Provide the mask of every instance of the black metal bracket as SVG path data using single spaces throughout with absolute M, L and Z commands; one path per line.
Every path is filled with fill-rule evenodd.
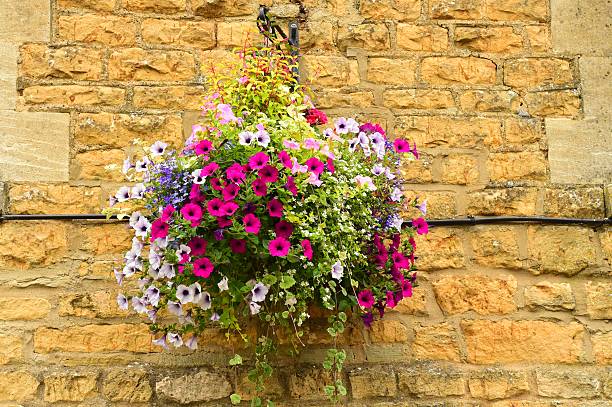
M 298 62 L 299 54 L 299 27 L 297 21 L 290 22 L 288 26 L 289 37 L 269 14 L 269 8 L 260 4 L 257 20 L 257 26 L 260 32 L 264 37 L 267 47 L 273 44 L 279 48 L 284 41 L 289 47 L 291 56 L 294 58 L 292 71 L 296 81 L 299 81 L 299 66 Z M 278 36 L 280 36 L 280 40 L 279 42 Z

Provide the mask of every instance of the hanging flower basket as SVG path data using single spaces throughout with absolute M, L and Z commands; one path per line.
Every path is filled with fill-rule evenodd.
M 131 308 L 148 319 L 158 346 L 196 349 L 199 334 L 211 326 L 255 345 L 249 376 L 260 392 L 272 371 L 269 356 L 281 336 L 300 348 L 312 305 L 328 310 L 328 333 L 334 339 L 344 331 L 348 315 L 359 315 L 366 327 L 404 297 L 410 297 L 415 280 L 415 235 L 427 233 L 427 224 L 421 217 L 405 223 L 399 212 L 411 205 L 425 213 L 424 205 L 414 201 L 405 203 L 401 188 L 400 161 L 418 159 L 416 148 L 403 139 L 389 140 L 379 124 L 359 123 L 353 118 L 338 118 L 331 124 L 324 113 L 315 108 L 305 88 L 293 78 L 291 57 L 275 49 L 254 49 L 241 51 L 234 66 L 216 70 L 208 79 L 209 92 L 202 108 L 202 120 L 182 149 L 159 141 L 148 147 L 137 141 L 138 152 L 124 162 L 122 171 L 133 186 L 120 188 L 105 211 L 109 215 L 128 216 L 135 235 L 123 265 L 114 272 L 127 291 L 117 297 L 121 309 Z M 347 354 L 333 347 L 323 365 L 337 377 Z M 337 400 L 347 393 L 340 379 L 324 388 L 330 398 Z M 244 327 L 254 319 L 264 327 L 257 338 L 249 338 Z M 237 354 L 228 363 L 239 366 L 244 358 Z M 231 395 L 231 402 L 240 403 L 240 394 Z M 137 280 L 137 286 L 125 284 L 129 279 Z M 252 405 L 261 405 L 261 398 L 255 397 Z

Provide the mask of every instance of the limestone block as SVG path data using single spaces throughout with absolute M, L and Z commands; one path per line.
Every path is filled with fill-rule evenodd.
M 610 13 L 610 3 L 606 0 L 551 0 L 551 19 L 553 51 L 560 53 L 569 53 L 585 55 L 609 55 L 612 51 L 612 27 L 609 23 Z
M 4 41 L 7 39 L 15 43 L 19 43 L 29 41 L 49 41 L 50 3 L 48 0 L 30 0 L 26 1 L 0 0 L 0 27 L 0 38 Z

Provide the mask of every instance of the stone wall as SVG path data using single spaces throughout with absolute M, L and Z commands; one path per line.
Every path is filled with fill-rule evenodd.
M 429 199 L 430 219 L 474 215 L 538 215 L 572 217 L 602 217 L 611 215 L 612 143 L 610 132 L 610 4 L 605 0 L 309 0 L 302 3 L 265 0 L 277 16 L 300 20 L 303 49 L 302 73 L 315 84 L 319 104 L 333 115 L 352 114 L 381 121 L 390 133 L 416 140 L 424 158 L 405 169 L 407 194 Z M 513 225 L 433 229 L 428 237 L 419 241 L 420 287 L 387 318 L 367 332 L 357 328 L 344 341 L 349 357 L 346 373 L 349 406 L 493 406 L 500 407 L 605 406 L 612 400 L 612 278 L 612 228 Z M 193 122 L 207 68 L 253 32 L 258 2 L 239 0 L 0 0 L 0 205 L 9 213 L 87 213 L 99 211 L 109 193 L 120 184 L 104 170 L 104 165 L 122 160 L 125 145 L 134 137 L 180 139 Z M 227 406 L 231 390 L 248 390 L 243 371 L 235 375 L 224 368 L 231 346 L 213 331 L 197 353 L 163 353 L 152 347 L 147 329 L 136 316 L 125 316 L 115 305 L 116 288 L 110 267 L 130 241 L 124 224 L 85 222 L 7 222 L 0 225 L 0 406 L 74 405 L 89 406 L 193 404 Z M 313 334 L 310 346 L 295 365 L 284 358 L 270 390 L 281 406 L 326 406 L 321 390 L 326 378 L 318 368 L 326 336 Z

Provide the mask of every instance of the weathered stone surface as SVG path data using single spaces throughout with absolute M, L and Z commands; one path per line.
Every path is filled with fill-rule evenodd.
M 15 184 L 10 187 L 8 195 L 10 212 L 18 214 L 63 213 L 95 213 L 100 211 L 101 193 L 100 187 L 75 186 L 66 184 Z
M 422 60 L 421 67 L 421 76 L 424 81 L 433 84 L 439 85 L 443 84 L 450 85 L 462 84 L 485 85 L 493 85 L 496 81 L 496 65 L 491 60 L 477 57 L 427 57 Z
M 315 85 L 328 86 L 337 86 L 338 84 L 349 85 L 354 85 L 359 83 L 359 77 L 357 61 L 338 56 L 304 56 L 302 59 L 303 65 L 308 77 Z
M 548 368 L 536 369 L 536 379 L 539 395 L 546 397 L 575 398 L 590 398 L 598 396 L 600 392 L 600 382 L 597 377 L 590 373 L 585 371 L 555 370 Z
M 605 216 L 604 199 L 603 189 L 598 187 L 586 188 L 577 187 L 573 188 L 566 188 L 562 189 L 552 188 L 548 188 L 544 190 L 544 213 L 549 216 L 567 217 L 574 218 L 601 218 Z
M 438 303 L 443 311 L 449 315 L 473 311 L 482 315 L 511 313 L 517 309 L 516 305 L 513 299 L 517 286 L 516 280 L 510 274 L 504 278 L 491 278 L 484 275 L 471 275 L 463 276 L 449 275 L 433 282 L 433 288 Z
M 458 335 L 455 329 L 448 323 L 444 323 L 426 326 L 420 325 L 415 325 L 414 330 L 414 340 L 412 344 L 412 350 L 414 358 L 418 360 L 445 360 L 457 362 L 461 361 L 461 354 L 458 342 Z
M 58 262 L 67 252 L 67 229 L 64 223 L 56 222 L 43 222 L 21 221 L 0 224 L 0 267 L 26 269 L 36 266 L 46 266 Z
M 383 20 L 392 19 L 398 21 L 406 21 L 415 20 L 420 16 L 421 8 L 421 2 L 417 0 L 384 0 L 380 1 L 374 0 L 365 0 L 361 2 L 359 11 L 362 16 L 369 19 L 378 20 Z
M 491 400 L 500 399 L 517 396 L 521 394 L 529 391 L 529 381 L 527 373 L 522 371 L 510 371 L 491 368 L 480 371 L 474 373 L 469 377 L 468 384 L 471 395 L 476 398 Z
M 447 184 L 452 184 L 463 185 L 476 183 L 479 179 L 478 161 L 474 156 L 467 154 L 453 154 L 451 155 L 446 155 L 441 157 L 441 175 L 440 182 Z
M 222 22 L 217 25 L 217 42 L 220 47 L 232 48 L 237 47 L 243 47 L 246 42 L 246 44 L 254 42 L 259 34 L 256 24 L 251 21 L 243 21 L 237 22 Z
M 523 151 L 525 152 L 493 153 L 489 154 L 487 162 L 487 167 L 490 179 L 495 182 L 513 181 L 537 180 L 542 181 L 547 179 L 547 161 L 543 153 L 539 152 Z
M 59 316 L 72 316 L 90 318 L 102 318 L 125 317 L 126 311 L 120 310 L 117 305 L 116 296 L 116 292 L 105 291 L 101 291 L 88 292 L 76 294 L 65 294 L 60 300 L 58 310 Z
M 426 218 L 431 219 L 448 218 L 456 216 L 458 212 L 456 206 L 456 192 L 432 191 L 411 191 L 405 191 L 405 196 L 409 199 L 417 198 L 419 203 L 426 201 L 427 213 Z M 405 214 L 411 218 L 415 218 L 423 216 L 419 209 L 415 208 L 406 208 Z M 418 171 L 418 166 L 414 171 L 414 172 Z M 411 170 L 409 174 L 414 173 Z M 427 182 L 425 181 L 416 181 L 419 182 Z M 411 177 L 406 178 L 410 179 Z
M 480 19 L 482 16 L 483 0 L 433 0 L 429 2 L 430 11 L 429 9 L 431 18 L 438 19 L 456 19 L 460 20 L 465 19 L 471 20 L 472 19 Z
M 129 45 L 135 44 L 136 40 L 136 25 L 130 17 L 124 17 L 109 15 L 85 14 L 87 15 L 63 15 L 58 18 L 58 34 L 60 39 L 71 42 L 95 43 L 112 46 Z
M 152 51 L 139 48 L 128 48 L 114 51 L 110 56 L 109 60 L 108 73 L 110 79 L 124 81 L 181 81 L 193 79 L 195 75 L 195 61 L 192 54 L 184 51 L 162 51 L 158 50 Z
M 324 390 L 325 386 L 332 383 L 332 377 L 328 372 L 319 368 L 308 368 L 300 367 L 289 378 L 288 383 L 290 396 L 295 399 L 308 400 L 327 399 Z
M 324 109 L 348 107 L 353 107 L 364 108 L 372 106 L 374 103 L 374 95 L 372 91 L 354 91 L 343 89 L 322 89 L 316 93 L 316 104 L 318 108 Z
M 166 377 L 157 382 L 156 387 L 156 392 L 161 400 L 165 401 L 182 403 L 199 402 L 221 399 L 229 396 L 232 392 L 232 388 L 230 383 L 225 375 L 201 371 L 194 374 L 184 375 L 178 378 Z
M 123 148 L 130 145 L 136 137 L 149 145 L 160 139 L 176 147 L 183 146 L 182 121 L 181 115 L 137 115 L 100 113 L 96 114 L 84 113 L 77 116 L 74 139 L 79 149 L 91 148 Z M 107 136 L 113 133 L 113 137 Z M 118 160 L 117 164 L 122 163 Z
M 603 229 L 599 235 L 602 247 L 603 253 L 609 264 L 612 268 L 612 228 Z M 610 199 L 610 203 L 612 203 L 612 188 L 609 189 L 611 194 Z M 612 215 L 612 207 L 610 207 L 610 212 L 607 213 L 607 215 Z M 608 208 L 607 202 L 605 207 Z
M 544 273 L 555 273 L 569 275 L 574 275 L 590 267 L 596 267 L 602 265 L 603 259 L 596 249 L 595 236 L 594 231 L 586 228 L 562 226 L 534 226 L 528 228 L 528 246 L 530 258 L 534 263 L 532 270 L 535 274 Z M 572 250 L 567 250 L 570 246 Z
M 576 1 L 570 0 L 551 0 L 551 22 L 553 46 L 553 51 L 565 54 L 580 54 L 584 56 L 597 55 L 609 55 L 612 51 L 612 45 L 608 39 L 612 37 L 612 28 L 609 24 L 609 3 L 605 0 Z M 597 27 L 597 34 L 594 36 L 594 27 Z
M 531 92 L 527 93 L 524 100 L 529 113 L 534 116 L 550 117 L 577 116 L 580 110 L 580 98 L 578 90 L 573 89 L 571 90 L 561 90 L 551 91 Z
M 206 21 L 161 20 L 159 19 L 147 19 L 142 22 L 142 37 L 145 42 L 155 44 L 171 45 L 179 47 L 193 47 L 207 49 L 213 48 L 216 44 L 215 33 L 215 23 Z
M 469 112 L 516 112 L 519 107 L 519 98 L 517 93 L 513 91 L 493 91 L 476 90 L 472 91 L 468 91 L 462 94 L 459 99 L 462 110 Z
M 13 372 L 0 372 L 0 401 L 24 401 L 33 400 L 36 396 L 37 389 L 39 385 L 39 381 L 30 373 L 23 371 L 15 371 Z
M 61 8 L 82 8 L 98 10 L 103 11 L 112 11 L 114 8 L 116 0 L 58 0 L 58 6 Z
M 485 0 L 485 16 L 492 20 L 504 20 L 545 21 L 548 17 L 548 2 L 541 0 Z
M 427 312 L 426 304 L 425 289 L 419 286 L 413 288 L 413 293 L 412 297 L 402 299 L 396 306 L 394 310 L 403 314 L 412 315 L 418 315 L 420 316 L 427 315 L 428 311 Z
M 23 342 L 21 337 L 13 335 L 0 334 L 0 365 L 3 365 L 23 360 Z
M 150 109 L 179 110 L 199 110 L 202 104 L 202 101 L 205 90 L 201 87 L 187 86 L 168 86 L 154 87 L 136 86 L 134 90 L 133 102 L 135 106 Z
M 612 364 L 612 331 L 608 332 L 591 334 L 591 340 L 595 361 L 597 364 L 608 365 Z
M 141 353 L 153 352 L 152 337 L 146 325 L 121 324 L 113 325 L 94 325 L 74 326 L 60 329 L 52 328 L 38 328 L 34 334 L 34 352 L 39 353 L 64 352 L 108 352 L 125 351 Z
M 400 343 L 408 341 L 408 328 L 400 321 L 387 318 L 387 319 L 378 320 L 374 322 L 369 330 L 368 329 L 370 339 L 372 343 Z
M 34 320 L 44 318 L 48 316 L 51 306 L 48 300 L 43 298 L 2 297 L 4 298 L 0 298 L 0 320 Z
M 68 374 L 54 375 L 45 377 L 44 382 L 45 389 L 44 394 L 44 400 L 51 403 L 59 401 L 82 401 L 95 395 L 97 391 L 97 374 L 76 374 Z
M 416 142 L 419 148 L 432 148 L 436 147 L 481 149 L 486 148 L 493 148 L 502 144 L 502 129 L 501 122 L 494 118 L 464 118 L 440 116 L 398 116 L 396 120 L 395 132 L 396 136 L 404 137 Z
M 498 321 L 476 320 L 465 320 L 461 322 L 468 355 L 469 363 L 483 364 L 525 362 L 534 363 L 578 363 L 584 355 L 583 341 L 584 327 L 577 323 L 562 324 L 544 321 L 520 321 L 502 320 Z
M 587 305 L 587 311 L 591 319 L 612 319 L 612 283 L 608 282 L 594 282 L 590 281 L 586 283 Z
M 117 256 L 125 253 L 131 246 L 131 240 L 133 236 L 133 232 L 125 223 L 117 223 L 113 224 L 99 224 L 89 227 L 84 227 L 82 230 L 83 239 L 81 245 L 82 249 L 95 256 L 111 255 L 116 258 Z
M 149 380 L 149 376 L 146 371 L 142 369 L 122 368 L 117 368 L 110 371 L 103 380 L 102 394 L 109 400 L 115 402 L 119 402 L 140 403 L 150 401 L 153 392 Z
M 286 392 L 281 378 L 285 376 L 285 372 L 279 372 L 275 369 L 271 377 L 267 378 L 265 382 L 265 389 L 261 392 L 257 392 L 255 384 L 248 379 L 248 372 L 244 372 L 238 379 L 236 387 L 236 393 L 240 394 L 242 400 L 251 400 L 258 395 L 261 397 L 265 396 L 274 400 L 282 398 Z
M 444 228 L 436 228 L 431 230 L 428 234 L 416 239 L 418 256 L 417 264 L 420 270 L 432 270 L 452 268 L 462 268 L 465 264 L 465 260 L 461 240 L 455 230 Z
M 66 181 L 68 177 L 69 135 L 69 114 L 0 111 L 0 164 L 0 180 L 5 181 Z
M 383 96 L 385 107 L 400 109 L 442 109 L 454 107 L 454 102 L 452 94 L 450 91 L 434 89 L 389 89 L 384 91 Z
M 382 23 L 372 24 L 362 24 L 356 25 L 342 25 L 339 30 L 338 35 L 338 45 L 341 50 L 345 50 L 348 48 L 360 48 L 373 51 L 385 50 L 390 48 L 390 37 L 389 30 L 386 25 Z
M 522 51 L 522 36 L 514 32 L 513 27 L 456 27 L 454 38 L 455 44 L 459 47 L 479 52 L 498 53 L 506 53 L 506 54 L 518 52 Z
M 16 99 L 17 64 L 19 52 L 19 47 L 15 44 L 3 43 L 0 49 L 0 110 L 14 110 L 16 105 Z
M 394 58 L 368 58 L 367 75 L 367 80 L 374 83 L 383 84 L 400 85 L 409 86 L 415 83 L 416 62 L 415 60 Z
M 357 368 L 349 372 L 349 377 L 353 398 L 358 399 L 363 399 L 371 397 L 394 397 L 397 393 L 396 379 L 393 371 L 380 368 Z
M 545 52 L 549 51 L 552 47 L 551 31 L 548 25 L 534 25 L 525 27 L 530 48 L 534 52 Z
M 575 307 L 575 300 L 571 286 L 567 283 L 552 283 L 547 281 L 543 281 L 535 284 L 535 285 L 525 288 L 524 294 L 525 300 L 525 305 L 530 308 L 535 309 L 540 306 L 545 309 L 554 311 L 563 310 L 573 310 Z
M 607 79 L 608 77 L 607 73 L 612 69 L 612 57 L 606 57 L 602 58 L 596 57 L 581 57 L 579 61 L 579 66 L 582 89 L 584 113 L 586 117 L 597 117 L 601 119 L 604 126 L 609 126 L 609 121 L 611 109 L 608 98 L 612 90 L 612 86 Z
M 58 78 L 63 79 L 90 80 L 97 80 L 101 78 L 103 63 L 103 54 L 100 50 L 72 47 L 50 48 L 42 44 L 26 44 L 20 48 L 20 60 L 19 71 L 21 76 L 38 79 Z
M 556 58 L 523 58 L 517 59 L 507 60 L 504 65 L 504 84 L 517 88 L 525 88 L 530 89 L 546 87 L 566 87 L 572 85 L 574 81 L 571 64 L 568 60 Z
M 535 188 L 521 188 L 516 187 L 505 189 L 488 189 L 468 194 L 468 201 L 467 214 L 472 215 L 485 215 L 489 216 L 506 215 L 522 216 L 523 215 L 532 215 L 536 213 L 537 191 Z
M 542 122 L 532 118 L 531 119 L 523 118 L 508 118 L 504 120 L 505 142 L 509 145 L 515 147 L 523 148 L 528 144 L 541 142 L 543 136 Z
M 427 154 L 423 154 L 422 151 L 418 160 L 405 160 L 400 167 L 402 180 L 408 183 L 429 183 L 433 181 L 433 166 L 434 156 Z M 407 196 L 411 196 L 418 195 L 418 193 L 414 191 L 405 191 Z M 425 199 L 424 197 L 420 199 Z
M 245 15 L 255 15 L 256 10 L 259 3 L 248 0 L 191 0 L 192 8 L 196 15 L 201 15 L 207 17 L 225 17 Z
M 33 0 L 25 2 L 15 2 L 8 0 L 3 0 L 0 6 L 3 12 L 0 26 L 0 37 L 4 43 L 11 41 L 18 43 L 29 41 L 49 41 L 50 3 L 45 0 Z
M 486 267 L 501 268 L 520 268 L 522 264 L 519 253 L 518 242 L 518 238 L 516 229 L 509 227 L 481 227 L 473 228 L 470 238 L 475 262 Z
M 409 24 L 400 24 L 397 25 L 397 44 L 398 48 L 410 51 L 431 51 L 436 52 L 445 51 L 448 47 L 448 29 L 438 26 L 428 26 Z
M 23 93 L 23 98 L 26 104 L 41 105 L 41 104 L 56 105 L 61 107 L 86 106 L 117 106 L 123 104 L 125 96 L 125 90 L 120 88 L 101 86 L 61 85 L 56 85 L 52 86 L 32 86 L 25 89 Z M 24 113 L 20 113 L 20 118 L 23 114 Z
M 426 365 L 428 364 L 412 369 L 398 370 L 399 384 L 400 393 L 416 395 L 418 397 L 437 397 L 460 396 L 465 393 L 465 379 L 460 372 L 450 369 L 444 369 L 434 365 Z
M 119 166 L 128 157 L 124 151 L 116 149 L 111 150 L 95 151 L 90 151 L 76 154 L 71 167 L 71 178 L 83 180 L 103 180 L 119 182 L 124 181 L 124 176 L 120 171 L 120 167 L 114 171 L 109 170 L 104 167 L 112 164 Z
M 304 23 L 303 28 L 300 25 L 300 49 L 307 50 L 323 50 L 327 51 L 335 49 L 338 27 L 325 17 L 322 19 L 309 19 Z
M 129 10 L 162 13 L 176 13 L 185 11 L 186 7 L 186 0 L 167 0 L 163 2 L 160 2 L 156 0 L 126 0 L 122 3 L 124 7 Z

